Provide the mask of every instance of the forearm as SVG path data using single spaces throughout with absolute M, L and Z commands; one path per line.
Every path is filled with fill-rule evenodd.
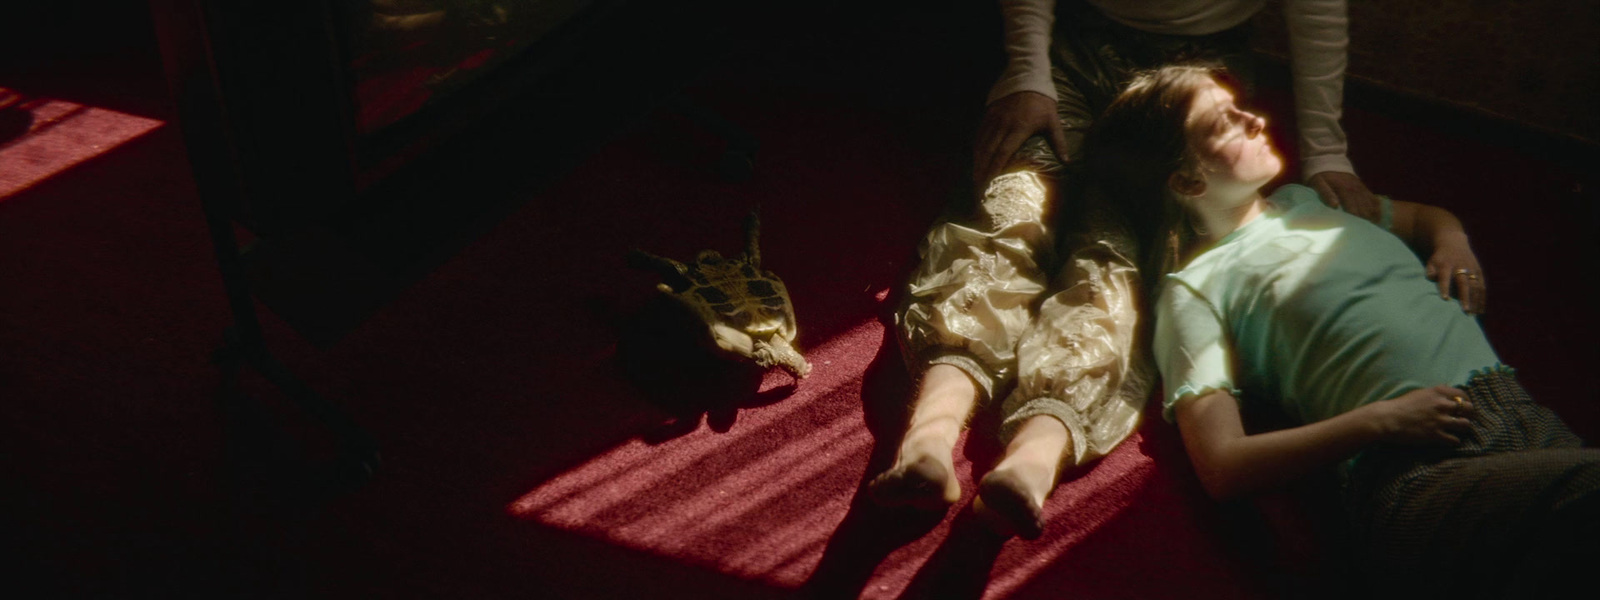
M 1439 248 L 1456 244 L 1466 247 L 1468 242 L 1464 226 L 1456 216 L 1443 208 L 1410 202 L 1393 201 L 1394 219 L 1393 231 L 1399 237 L 1420 256 L 1429 257 Z
M 1206 489 L 1214 498 L 1222 499 L 1257 493 L 1281 487 L 1323 468 L 1354 456 L 1358 451 L 1379 440 L 1379 432 L 1375 424 L 1359 412 L 1349 412 L 1330 419 L 1299 427 L 1246 436 L 1233 440 L 1221 448 L 1217 466 Z
M 1298 427 L 1251 435 L 1244 434 L 1235 399 L 1225 392 L 1215 392 L 1207 397 L 1191 400 L 1187 409 L 1180 405 L 1178 420 L 1185 444 L 1203 486 L 1214 499 L 1227 499 L 1273 489 L 1352 456 L 1362 448 L 1381 439 L 1383 431 L 1367 406 L 1326 420 Z
M 1328 171 L 1355 173 L 1348 158 L 1345 134 L 1340 123 L 1342 112 L 1343 84 L 1347 61 L 1348 37 L 1348 20 L 1345 0 L 1290 0 L 1285 7 L 1285 15 L 1290 36 L 1290 55 L 1296 117 L 1299 128 L 1299 148 L 1305 177 Z
M 1177 404 L 1177 419 L 1187 451 L 1207 492 L 1216 499 L 1225 499 L 1275 488 L 1354 455 L 1365 447 L 1378 442 L 1417 445 L 1457 445 L 1473 425 L 1467 416 L 1474 410 L 1465 390 L 1443 384 L 1425 388 L 1418 388 L 1391 399 L 1369 403 L 1329 419 L 1294 428 L 1252 435 L 1244 433 L 1237 400 L 1228 392 L 1216 391 L 1197 398 L 1190 395 Z
M 1465 248 L 1468 244 L 1467 235 L 1461 222 L 1450 212 L 1437 207 L 1421 206 L 1416 234 L 1417 240 L 1412 246 L 1427 255 L 1442 247 L 1458 244 Z
M 1050 72 L 1049 52 L 1052 36 L 1055 0 L 1000 0 L 1004 32 L 1004 48 L 1008 59 L 1007 66 L 991 90 L 988 101 L 992 102 L 1002 97 L 1022 91 L 1032 91 L 1056 99 Z

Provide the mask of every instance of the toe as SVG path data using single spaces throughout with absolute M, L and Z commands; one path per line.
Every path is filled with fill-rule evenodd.
M 1027 492 L 1027 488 L 1019 477 L 1012 473 L 996 471 L 985 476 L 980 483 L 978 495 L 984 506 L 1002 518 L 1012 531 L 999 531 L 1003 534 L 1013 533 L 1019 537 L 1030 540 L 1039 538 L 1043 532 L 1042 509 Z

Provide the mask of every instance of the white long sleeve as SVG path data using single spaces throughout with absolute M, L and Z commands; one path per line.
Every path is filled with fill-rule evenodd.
M 1302 172 L 1306 176 L 1329 171 L 1354 173 L 1341 124 L 1343 81 L 1347 61 L 1348 27 L 1346 0 L 1285 0 L 1285 15 L 1290 36 L 1290 50 Z M 1057 99 L 1051 77 L 1050 49 L 1055 21 L 1055 0 L 1000 0 L 1004 29 L 1004 46 L 1009 62 L 987 97 L 988 103 L 1021 91 L 1033 91 Z M 1205 35 L 1238 25 L 1261 8 L 1262 0 L 1089 0 L 1110 19 L 1143 30 L 1166 34 Z
M 990 92 L 986 102 L 993 102 L 1005 96 L 1024 91 L 1036 92 L 1058 100 L 1051 77 L 1050 50 L 1055 13 L 1055 0 L 999 0 L 1004 32 L 1004 48 L 1008 58 L 1007 66 Z
M 1346 136 L 1341 126 L 1343 85 L 1348 53 L 1348 20 L 1346 0 L 1287 0 L 1285 14 L 1289 35 L 1289 46 L 1302 172 L 1304 178 L 1327 171 L 1354 173 L 1353 165 L 1347 156 Z

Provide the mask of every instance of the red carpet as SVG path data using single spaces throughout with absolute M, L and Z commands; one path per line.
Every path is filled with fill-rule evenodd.
M 161 125 L 161 121 L 58 100 L 21 98 L 10 109 L 14 115 L 27 115 L 19 120 L 27 123 L 26 129 L 18 133 L 18 139 L 0 149 L 0 163 L 7 167 L 0 175 L 0 198 L 10 196 L 36 182 L 41 181 Z
M 6 573 L 17 586 L 59 597 L 715 598 L 785 597 L 1267 598 L 1337 589 L 1336 571 L 1320 562 L 1318 509 L 1279 499 L 1221 507 L 1203 498 L 1172 428 L 1154 418 L 1112 455 L 1067 479 L 1049 503 L 1046 535 L 1035 542 L 993 539 L 966 514 L 973 480 L 996 460 L 993 417 L 977 419 L 957 466 L 969 492 L 956 511 L 933 517 L 875 508 L 861 496 L 861 483 L 889 460 L 908 383 L 885 326 L 887 296 L 910 266 L 916 241 L 966 174 L 966 143 L 990 69 L 987 6 L 931 9 L 903 22 L 796 22 L 781 40 L 732 55 L 690 86 L 687 94 L 752 131 L 763 143 L 753 180 L 731 185 L 710 177 L 715 143 L 683 119 L 657 112 L 548 185 L 518 185 L 518 169 L 460 174 L 462 202 L 497 193 L 518 208 L 324 349 L 264 310 L 270 346 L 307 382 L 351 411 L 383 444 L 385 465 L 368 485 L 328 499 L 282 498 L 257 485 L 235 486 L 214 394 L 220 377 L 207 361 L 227 323 L 225 305 L 178 135 L 170 124 L 139 134 L 158 118 L 159 66 L 148 38 L 53 66 L 0 86 L 102 115 L 129 114 L 89 141 L 53 147 L 25 169 L 11 156 L 48 138 L 27 135 L 0 146 L 0 182 L 21 181 L 0 200 L 0 377 L 4 539 L 26 556 Z M 1375 190 L 1450 207 L 1467 222 L 1491 283 L 1487 331 L 1536 397 L 1555 408 L 1588 440 L 1600 435 L 1600 414 L 1588 373 L 1597 361 L 1586 274 L 1571 264 L 1594 251 L 1593 180 L 1525 151 L 1409 124 L 1354 106 L 1346 117 L 1356 163 Z M 628 384 L 616 359 L 631 316 L 651 299 L 655 277 L 623 266 L 630 247 L 682 258 L 704 248 L 737 251 L 741 216 L 760 206 L 764 260 L 790 286 L 813 373 L 797 385 L 775 372 L 740 406 L 661 405 L 659 397 Z M 262 380 L 245 385 L 298 440 L 314 445 L 320 437 Z M 555 150 L 529 145 L 483 148 L 485 164 L 550 161 Z M 1267 89 L 1262 103 L 1281 107 L 1282 93 Z

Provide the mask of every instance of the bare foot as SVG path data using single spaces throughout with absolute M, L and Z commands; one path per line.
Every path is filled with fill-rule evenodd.
M 1042 506 L 1035 498 L 1024 478 L 1011 470 L 997 470 L 989 473 L 979 482 L 978 501 L 974 503 L 974 510 L 990 527 L 1003 535 L 1015 535 L 1024 539 L 1031 540 L 1039 538 L 1043 532 Z
M 869 485 L 871 496 L 876 503 L 885 506 L 912 506 L 923 510 L 944 511 L 960 499 L 960 489 L 951 465 L 944 464 L 933 456 L 924 455 L 908 462 L 902 462 L 875 478 Z
M 894 467 L 874 479 L 869 485 L 870 496 L 880 505 L 889 506 L 911 505 L 929 510 L 944 511 L 960 500 L 961 491 L 952 462 L 952 452 L 966 420 L 972 412 L 978 394 L 976 385 L 967 373 L 949 364 L 934 364 L 925 372 Z

